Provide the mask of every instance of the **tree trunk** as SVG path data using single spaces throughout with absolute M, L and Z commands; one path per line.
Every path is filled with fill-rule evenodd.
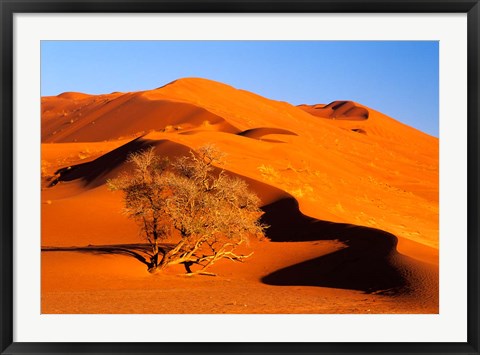
M 148 267 L 148 271 L 152 273 L 156 272 L 158 270 L 162 269 L 167 265 L 163 265 L 167 258 L 166 259 L 166 254 L 163 248 L 159 248 L 158 242 L 158 238 L 156 237 L 153 244 L 152 245 L 152 255 L 150 259 L 150 263 Z M 160 262 L 159 261 L 159 254 L 162 253 L 162 258 Z
M 190 274 L 191 273 L 192 273 L 190 266 L 194 263 L 190 262 L 184 262 L 183 264 L 186 270 L 186 272 Z

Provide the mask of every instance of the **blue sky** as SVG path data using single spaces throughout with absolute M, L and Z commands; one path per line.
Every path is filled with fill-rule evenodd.
M 41 96 L 49 96 L 71 91 L 99 94 L 117 91 L 133 91 L 153 89 L 182 77 L 202 77 L 218 81 L 277 100 L 286 101 L 295 105 L 303 103 L 328 103 L 335 100 L 352 100 L 368 106 L 427 133 L 438 137 L 439 95 L 439 75 L 438 42 L 434 41 L 41 41 Z

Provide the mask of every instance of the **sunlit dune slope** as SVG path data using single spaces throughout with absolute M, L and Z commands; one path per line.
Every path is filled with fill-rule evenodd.
M 315 116 L 304 108 L 264 98 L 258 95 L 205 79 L 181 79 L 157 89 L 143 92 L 94 95 L 71 93 L 42 98 L 42 163 L 45 167 L 42 213 L 43 233 L 42 244 L 57 242 L 60 237 L 55 216 L 70 214 L 57 221 L 68 221 L 69 230 L 83 231 L 81 240 L 94 244 L 99 237 L 102 243 L 115 241 L 115 232 L 106 233 L 87 239 L 88 229 L 96 229 L 95 224 L 83 223 L 87 215 L 93 221 L 98 210 L 99 221 L 120 232 L 124 242 L 134 226 L 121 213 L 121 197 L 106 190 L 105 181 L 129 167 L 125 160 L 129 153 L 154 145 L 159 153 L 171 157 L 183 154 L 206 143 L 213 143 L 227 153 L 225 169 L 247 178 L 260 196 L 263 192 L 254 182 L 271 186 L 295 198 L 304 214 L 318 219 L 376 228 L 392 233 L 400 238 L 399 249 L 408 252 L 420 245 L 438 248 L 438 140 L 371 109 L 358 104 L 338 106 L 345 111 L 337 114 L 356 119 L 334 119 Z M 76 240 L 65 240 L 62 245 L 76 244 Z
M 322 245 L 328 245 L 332 247 L 330 254 L 311 261 L 315 267 L 305 266 L 310 270 L 301 272 L 302 277 L 292 278 L 289 271 L 304 267 L 302 262 L 295 266 L 284 263 L 282 269 L 262 278 L 268 284 L 318 286 L 358 290 L 366 292 L 375 292 L 381 290 L 407 290 L 414 285 L 415 290 L 422 290 L 426 286 L 419 287 L 413 276 L 421 274 L 426 264 L 417 265 L 396 252 L 397 238 L 389 233 L 376 229 L 320 220 L 306 216 L 300 212 L 298 202 L 286 192 L 248 176 L 236 173 L 247 181 L 250 187 L 257 192 L 264 207 L 263 222 L 270 226 L 266 235 L 274 242 L 286 242 L 322 241 Z M 158 155 L 167 155 L 171 158 L 187 154 L 189 150 L 187 146 L 150 135 L 148 138 L 139 138 L 125 144 L 98 158 L 88 162 L 74 165 L 58 173 L 56 184 L 60 189 L 70 187 L 75 193 L 68 198 L 58 199 L 44 207 L 43 245 L 68 246 L 73 245 L 89 245 L 130 244 L 136 228 L 133 223 L 123 223 L 120 214 L 111 214 L 115 207 L 121 205 L 121 194 L 107 191 L 102 183 L 109 175 L 116 176 L 115 171 L 121 166 L 123 171 L 131 168 L 125 160 L 130 152 L 139 151 L 148 146 L 153 147 Z M 338 252 L 335 244 L 327 244 L 333 241 L 345 245 L 346 249 Z M 435 282 L 434 269 L 429 274 L 429 285 Z M 413 255 L 418 257 L 419 253 L 415 249 Z M 65 238 L 65 231 L 68 231 L 69 238 Z M 419 258 L 428 263 L 429 259 Z M 83 221 L 80 226 L 78 220 Z M 429 248 L 423 247 L 420 251 Z
M 42 118 L 42 140 L 46 142 L 67 142 L 100 141 L 131 137 L 154 130 L 176 130 L 197 127 L 208 128 L 212 126 L 227 132 L 239 132 L 236 128 L 228 123 L 222 118 L 195 104 L 160 99 L 152 100 L 144 93 L 129 93 L 121 95 L 117 94 L 96 96 L 63 96 L 43 98 Z M 60 110 L 48 109 L 57 105 L 62 108 Z

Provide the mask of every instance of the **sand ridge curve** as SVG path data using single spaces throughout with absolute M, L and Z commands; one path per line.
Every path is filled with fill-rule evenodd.
M 404 276 L 406 272 L 414 275 L 415 269 L 396 251 L 397 239 L 393 234 L 376 229 L 348 224 L 323 221 L 306 216 L 300 212 L 298 201 L 283 191 L 253 179 L 229 172 L 230 174 L 242 177 L 264 202 L 262 222 L 269 226 L 266 232 L 267 237 L 274 242 L 298 241 L 337 240 L 345 244 L 347 248 L 319 258 L 285 268 L 262 278 L 263 283 L 277 285 L 303 285 L 350 289 L 370 292 L 409 293 L 413 290 Z M 105 183 L 106 178 L 112 175 L 112 171 L 124 170 L 128 155 L 154 146 L 156 151 L 173 158 L 172 151 L 178 156 L 189 151 L 189 148 L 170 141 L 151 141 L 138 138 L 93 161 L 59 170 L 57 182 L 63 181 L 82 180 L 91 188 Z M 144 263 L 146 259 L 136 251 L 139 245 L 123 246 L 114 245 L 101 247 L 95 245 L 87 247 L 55 248 L 45 248 L 44 251 L 72 251 L 96 253 L 106 253 L 132 256 Z
M 239 296 L 229 287 L 235 283 L 237 291 L 248 288 L 253 295 L 243 299 L 257 304 L 254 312 L 317 312 L 324 313 L 367 312 L 361 294 L 381 313 L 398 312 L 438 313 L 438 140 L 359 103 L 340 101 L 327 105 L 311 105 L 316 112 L 329 113 L 332 117 L 318 117 L 301 107 L 265 98 L 250 92 L 206 79 L 180 79 L 156 89 L 132 93 L 114 93 L 102 95 L 71 93 L 42 98 L 42 300 L 42 310 L 79 313 L 95 310 L 102 312 L 186 312 L 193 309 L 181 298 L 197 287 L 209 295 L 201 301 L 209 305 L 203 312 L 229 312 L 229 300 L 217 310 L 216 305 L 220 299 Z M 121 213 L 123 203 L 121 193 L 108 191 L 104 181 L 132 168 L 127 160 L 129 154 L 154 146 L 157 153 L 173 159 L 207 143 L 212 143 L 227 154 L 224 169 L 244 179 L 260 197 L 264 211 L 263 220 L 272 226 L 266 232 L 272 241 L 256 244 L 254 256 L 243 265 L 220 263 L 216 266 L 218 292 L 203 287 L 209 281 L 195 280 L 181 282 L 172 275 L 150 278 L 138 255 L 146 258 L 136 224 Z M 155 283 L 155 291 L 150 296 L 173 308 L 146 305 L 131 307 L 138 296 L 150 282 Z M 62 275 L 62 268 L 71 268 L 83 274 L 79 285 L 70 285 L 80 293 L 74 294 L 57 282 L 70 284 Z M 281 306 L 262 304 L 261 298 L 289 300 Z M 93 297 L 90 305 L 79 307 L 77 301 L 84 300 L 85 290 Z M 110 284 L 123 290 L 118 294 L 101 291 Z M 163 281 L 167 280 L 177 286 L 167 290 Z M 319 303 L 319 299 L 328 295 L 330 304 Z M 96 273 L 103 275 L 101 284 L 93 277 Z M 115 301 L 124 300 L 121 308 L 115 308 Z M 130 281 L 139 287 L 134 291 L 129 288 Z M 374 302 L 385 302 L 383 308 L 377 308 Z M 88 265 L 84 271 L 77 266 Z M 105 270 L 97 272 L 97 265 Z

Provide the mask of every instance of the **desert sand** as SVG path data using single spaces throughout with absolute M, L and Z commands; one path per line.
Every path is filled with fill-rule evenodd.
M 42 176 L 41 286 L 42 313 L 434 313 L 438 313 L 439 226 L 438 215 L 438 139 L 399 122 L 373 109 L 351 101 L 295 106 L 206 79 L 186 78 L 149 91 L 92 95 L 73 92 L 42 98 Z M 185 276 L 183 267 L 172 267 L 161 273 L 150 274 L 144 265 L 129 254 L 131 250 L 140 251 L 147 247 L 135 223 L 122 214 L 122 193 L 109 191 L 105 181 L 132 167 L 126 160 L 130 153 L 154 146 L 156 153 L 173 158 L 207 143 L 212 143 L 227 154 L 224 170 L 244 179 L 260 198 L 269 241 L 254 242 L 248 247 L 255 253 L 242 264 L 223 259 L 211 268 L 218 276 Z

